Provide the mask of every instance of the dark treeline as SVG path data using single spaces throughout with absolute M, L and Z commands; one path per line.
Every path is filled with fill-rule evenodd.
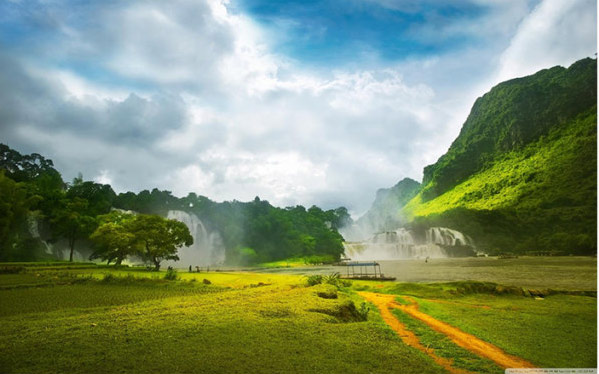
M 24 155 L 0 143 L 0 261 L 27 261 L 43 259 L 62 258 L 64 248 L 72 259 L 75 252 L 87 257 L 107 259 L 99 253 L 101 245 L 90 240 L 99 236 L 97 230 L 104 224 L 114 208 L 132 211 L 139 214 L 166 216 L 169 210 L 181 210 L 197 215 L 210 231 L 217 231 L 221 236 L 225 246 L 227 263 L 253 263 L 278 260 L 293 257 L 319 256 L 323 258 L 338 259 L 343 252 L 343 239 L 337 230 L 351 220 L 346 208 L 325 211 L 315 206 L 308 209 L 301 206 L 282 208 L 275 207 L 257 197 L 251 202 L 232 201 L 219 203 L 193 193 L 183 198 L 174 197 L 171 192 L 158 190 L 122 193 L 117 195 L 109 185 L 86 181 L 80 176 L 69 183 L 65 183 L 51 161 L 38 154 Z M 46 243 L 62 243 L 54 253 L 48 253 Z
M 192 193 L 183 198 L 177 198 L 168 191 L 155 189 L 150 192 L 146 190 L 136 194 L 130 192 L 118 195 L 113 203 L 116 208 L 150 214 L 166 215 L 169 210 L 182 210 L 197 215 L 204 223 L 209 231 L 218 231 L 223 239 L 228 263 L 243 264 L 272 261 L 295 257 L 303 257 L 324 256 L 332 261 L 338 259 L 343 252 L 343 239 L 337 230 L 352 220 L 344 207 L 325 211 L 315 206 L 308 208 L 301 206 L 282 208 L 274 207 L 267 201 L 256 198 L 251 202 L 227 201 L 220 203 Z

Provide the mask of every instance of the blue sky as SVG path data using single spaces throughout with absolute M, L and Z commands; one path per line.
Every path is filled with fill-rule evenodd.
M 596 2 L 591 0 L 418 0 L 276 1 L 244 0 L 150 0 L 136 1 L 14 0 L 0 3 L 0 141 L 24 153 L 38 152 L 52 159 L 68 181 L 82 171 L 84 178 L 109 183 L 119 192 L 160 187 L 181 196 L 193 192 L 219 200 L 250 200 L 257 195 L 279 206 L 316 204 L 326 208 L 346 206 L 356 215 L 368 209 L 378 188 L 388 187 L 405 177 L 421 179 L 423 167 L 438 160 L 456 137 L 475 99 L 499 82 L 559 64 L 565 66 L 596 53 Z
M 468 2 L 432 2 L 423 6 L 415 2 L 411 5 L 394 7 L 391 2 L 386 4 L 373 1 L 341 1 L 337 0 L 323 1 L 278 1 L 240 0 L 236 6 L 241 12 L 246 12 L 264 27 L 272 31 L 275 36 L 274 48 L 279 52 L 290 56 L 303 62 L 319 65 L 337 65 L 356 64 L 373 58 L 390 61 L 441 53 L 468 45 L 475 45 L 483 42 L 483 38 L 474 34 L 464 34 L 444 35 L 439 31 L 448 25 L 477 19 L 491 11 L 488 7 Z

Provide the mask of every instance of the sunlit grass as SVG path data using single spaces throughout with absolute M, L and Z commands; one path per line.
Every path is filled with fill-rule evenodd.
M 355 282 L 353 289 L 401 295 L 408 295 L 415 298 L 421 311 L 461 329 L 501 348 L 508 353 L 528 360 L 541 367 L 597 367 L 597 297 L 560 294 L 550 295 L 542 298 L 496 293 L 506 288 L 489 283 L 475 282 L 458 282 L 425 284 L 409 283 Z M 408 320 L 408 316 L 398 314 L 403 321 L 423 336 L 424 341 L 453 353 L 448 354 L 463 358 L 465 369 L 487 364 L 462 353 L 442 336 L 434 333 L 428 328 L 420 323 Z
M 361 300 L 355 293 L 339 291 L 336 300 L 319 297 L 318 292 L 329 291 L 330 285 L 305 286 L 305 277 L 297 276 L 249 273 L 179 273 L 181 279 L 177 281 L 162 280 L 164 272 L 157 273 L 140 271 L 99 269 L 95 271 L 73 271 L 48 274 L 51 286 L 0 289 L 0 366 L 9 372 L 80 373 L 103 372 L 175 373 L 320 372 L 356 373 L 371 372 L 442 373 L 425 355 L 404 345 L 376 314 L 370 313 L 367 321 L 360 322 L 346 313 L 345 305 L 353 302 L 358 308 Z M 0 275 L 1 285 L 5 275 Z

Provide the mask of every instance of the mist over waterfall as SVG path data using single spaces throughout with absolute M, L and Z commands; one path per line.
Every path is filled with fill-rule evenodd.
M 441 258 L 474 255 L 475 244 L 470 237 L 456 230 L 442 227 L 431 227 L 419 235 L 413 231 L 402 227 L 396 230 L 379 232 L 367 240 L 356 242 L 345 242 L 345 255 L 354 260 L 383 260 L 425 258 Z
M 474 247 L 474 244 L 471 238 L 456 230 L 440 227 L 430 227 L 426 232 L 426 239 L 427 243 L 449 246 L 470 246 Z
M 167 218 L 176 220 L 184 223 L 188 228 L 194 240 L 193 246 L 179 248 L 178 254 L 180 261 L 169 261 L 165 263 L 175 267 L 202 266 L 221 264 L 225 261 L 225 250 L 221 236 L 218 232 L 209 232 L 201 220 L 194 214 L 178 210 L 172 210 L 167 213 Z

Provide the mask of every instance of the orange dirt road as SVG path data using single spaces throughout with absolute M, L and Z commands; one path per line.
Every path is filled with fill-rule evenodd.
M 411 305 L 401 305 L 395 301 L 396 295 L 379 294 L 366 292 L 360 292 L 359 295 L 375 305 L 380 310 L 385 322 L 401 336 L 405 343 L 420 349 L 419 347 L 412 344 L 402 336 L 403 331 L 407 331 L 404 325 L 399 322 L 390 312 L 390 308 L 396 308 L 425 323 L 434 330 L 444 334 L 450 338 L 455 344 L 477 355 L 488 359 L 494 362 L 502 368 L 534 368 L 535 366 L 531 363 L 518 357 L 506 353 L 499 348 L 459 329 L 419 311 L 418 306 L 414 299 L 405 296 L 401 296 L 412 303 Z M 453 373 L 457 373 L 455 368 L 451 367 L 451 370 L 439 362 L 444 367 Z M 394 326 L 398 324 L 401 325 L 402 333 Z M 414 334 L 408 331 L 416 340 L 420 346 L 422 346 L 418 341 Z

